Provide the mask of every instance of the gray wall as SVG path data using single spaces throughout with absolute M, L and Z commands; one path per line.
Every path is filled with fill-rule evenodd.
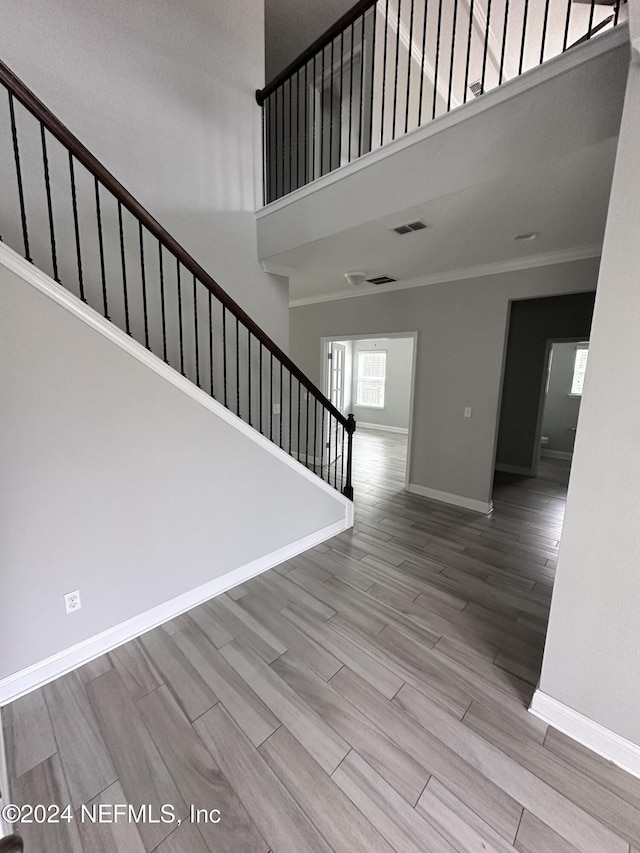
M 544 406 L 544 413 L 541 433 L 549 438 L 549 442 L 543 450 L 566 453 L 573 453 L 581 397 L 570 396 L 576 352 L 576 343 L 554 343 L 552 350 L 552 358 L 548 389 Z
M 536 433 L 541 397 L 546 379 L 546 351 L 548 339 L 575 337 L 588 338 L 593 310 L 594 293 L 588 292 L 543 299 L 532 299 L 514 302 L 511 308 L 500 417 L 496 462 L 497 466 L 508 466 L 529 471 L 533 469 L 539 449 L 536 442 Z M 585 279 L 585 290 L 594 282 Z
M 262 202 L 261 116 L 253 95 L 264 79 L 264 12 L 262 0 L 191 0 L 187 5 L 170 0 L 59 0 L 4 0 L 0 33 L 0 56 L 233 297 L 284 347 L 288 347 L 288 292 L 286 281 L 264 273 L 257 261 L 255 210 Z M 57 156 L 51 144 L 54 183 L 59 172 L 66 184 L 64 200 L 54 205 L 59 240 L 65 240 L 69 228 L 68 161 Z M 3 239 L 14 247 L 2 207 L 13 199 L 13 221 L 18 222 L 14 172 L 0 200 Z M 29 181 L 28 192 L 38 192 L 43 215 L 44 188 Z M 21 124 L 24 157 L 28 155 L 26 124 Z M 90 230 L 82 221 L 84 247 L 87 252 Z M 38 255 L 36 264 L 49 271 Z M 34 172 L 42 174 L 41 159 Z M 38 229 L 33 229 L 32 238 L 38 240 Z M 113 274 L 119 276 L 117 262 Z
M 640 356 L 638 271 L 640 267 L 640 228 L 638 151 L 640 146 L 640 65 L 636 62 L 630 68 L 590 343 L 589 366 L 584 389 L 569 492 L 540 685 L 542 691 L 640 747 L 640 645 L 637 638 L 640 621 L 640 491 L 638 481 L 640 466 L 640 396 L 634 391 L 640 379 Z M 631 8 L 632 37 L 640 38 L 640 3 Z
M 298 55 L 318 38 L 354 5 L 353 0 L 322 0 L 322 2 L 300 2 L 300 0 L 265 0 L 265 55 L 266 77 L 267 83 L 294 60 Z
M 0 622 L 0 678 L 5 677 L 345 517 L 343 504 L 78 319 L 0 265 L 0 483 L 0 548 L 2 615 Z M 82 610 L 69 616 L 64 613 L 63 594 L 80 588 Z
M 499 400 L 509 303 L 513 299 L 581 291 L 595 286 L 599 261 L 586 260 L 459 281 L 291 308 L 291 352 L 294 359 L 313 380 L 320 379 L 320 338 L 365 335 L 377 337 L 384 333 L 418 331 L 412 453 L 409 461 L 411 483 L 484 502 L 491 498 Z M 473 407 L 472 419 L 463 418 L 465 406 Z
M 401 339 L 387 338 L 375 340 L 359 340 L 353 342 L 352 401 L 352 410 L 357 421 L 408 430 L 409 424 L 411 389 L 411 377 L 413 354 L 413 339 Z M 383 409 L 360 406 L 356 405 L 357 393 L 357 355 L 359 351 L 372 349 L 385 350 L 387 354 L 386 365 L 385 404 Z

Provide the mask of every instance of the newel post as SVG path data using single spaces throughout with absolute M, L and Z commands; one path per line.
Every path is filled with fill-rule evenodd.
M 348 438 L 347 441 L 347 456 L 346 477 L 346 481 L 343 489 L 343 493 L 348 499 L 353 500 L 354 494 L 352 483 L 352 453 L 353 435 L 356 430 L 356 422 L 353 414 L 351 412 L 348 416 L 346 429 Z

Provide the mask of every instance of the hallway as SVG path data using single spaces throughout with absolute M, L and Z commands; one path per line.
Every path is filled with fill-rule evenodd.
M 632 853 L 640 844 L 640 782 L 534 718 L 526 709 L 538 677 L 564 506 L 563 486 L 548 482 L 498 483 L 493 515 L 484 517 L 404 492 L 406 436 L 362 429 L 355 436 L 356 523 L 353 529 L 202 605 L 3 709 L 14 802 L 71 803 L 76 819 L 54 825 L 23 824 L 27 851 L 154 853 L 252 853 L 417 853 L 485 851 L 532 853 Z M 128 803 L 149 806 L 157 816 L 162 804 L 172 804 L 181 823 L 82 821 L 81 805 Z M 222 812 L 220 823 L 187 820 L 189 806 Z

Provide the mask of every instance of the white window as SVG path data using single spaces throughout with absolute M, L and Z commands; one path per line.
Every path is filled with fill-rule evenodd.
M 570 396 L 581 396 L 583 391 L 583 387 L 588 355 L 588 344 L 579 344 L 576 349 L 572 382 Z
M 357 386 L 356 405 L 374 408 L 384 408 L 386 369 L 386 351 L 375 350 L 358 352 L 357 369 Z

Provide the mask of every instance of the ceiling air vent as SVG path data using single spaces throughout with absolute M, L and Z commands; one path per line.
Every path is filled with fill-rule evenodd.
M 370 283 L 376 285 L 380 285 L 388 283 L 396 282 L 396 279 L 386 275 L 382 275 L 366 280 Z
M 483 88 L 481 80 L 479 80 L 474 82 L 469 85 L 469 89 L 474 96 L 475 97 L 479 97 L 483 92 Z
M 420 221 L 415 221 L 393 228 L 392 230 L 401 235 L 410 233 L 415 231 L 422 230 L 428 227 L 424 222 Z

